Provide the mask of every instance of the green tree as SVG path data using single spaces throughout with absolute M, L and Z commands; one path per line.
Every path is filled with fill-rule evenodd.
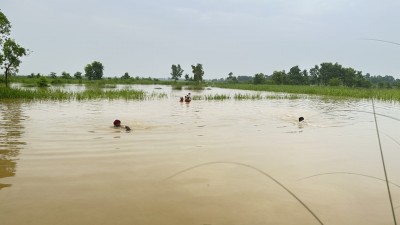
M 288 77 L 284 70 L 282 71 L 274 71 L 272 75 L 271 76 L 272 79 L 275 84 L 288 84 Z
M 177 81 L 182 75 L 184 71 L 181 67 L 180 64 L 176 65 L 173 64 L 171 67 L 172 71 L 170 74 L 171 74 L 173 80 Z
M 81 80 L 82 78 L 82 73 L 78 71 L 78 72 L 75 73 L 74 76 L 76 79 Z
M 342 81 L 345 86 L 351 87 L 356 86 L 357 75 L 357 71 L 356 71 L 352 68 L 343 68 L 343 74 Z
M 358 79 L 357 82 L 357 87 L 371 88 L 372 86 L 372 82 L 368 81 L 370 80 L 364 79 Z
M 57 74 L 54 72 L 50 72 L 50 75 L 49 76 L 54 79 L 57 78 Z
M 393 82 L 393 86 L 399 89 L 400 89 L 400 79 L 396 79 L 394 83 Z
M 125 72 L 123 76 L 122 75 L 121 79 L 127 79 L 131 78 L 128 72 Z
M 7 40 L 9 35 L 10 35 L 11 29 L 11 24 L 5 15 L 0 11 L 0 45 L 1 47 L 6 40 Z
M 243 76 L 245 75 L 241 76 L 238 76 L 237 78 L 238 82 L 247 82 L 248 83 L 252 82 L 253 78 L 254 77 L 248 76 Z
M 1 68 L 5 70 L 4 74 L 5 78 L 6 87 L 8 87 L 8 80 L 11 75 L 17 73 L 21 62 L 20 58 L 26 55 L 27 54 L 26 49 L 17 44 L 13 39 L 7 39 L 4 43 L 2 50 L 3 54 L 0 57 L 0 62 Z
M 319 66 L 317 65 L 315 65 L 313 69 L 312 67 L 309 71 L 309 80 L 312 85 L 316 85 L 320 83 L 320 79 Z
M 18 72 L 18 67 L 20 66 L 21 62 L 20 58 L 27 55 L 27 50 L 15 42 L 15 40 L 9 38 L 11 30 L 11 24 L 5 15 L 0 11 L 0 50 L 1 48 L 0 57 L 0 67 L 5 70 L 4 72 L 6 87 L 8 87 L 8 83 L 9 77 L 13 74 Z
M 341 81 L 338 77 L 333 77 L 335 78 L 331 78 L 329 81 L 329 85 L 332 86 L 340 86 L 342 82 Z
M 95 61 L 90 64 L 86 65 L 85 69 L 84 67 L 85 75 L 89 80 L 98 80 L 102 79 L 104 67 L 103 67 L 102 63 L 98 62 L 99 61 Z
M 330 63 L 321 63 L 319 70 L 319 80 L 321 84 L 328 85 L 332 85 L 332 81 L 335 86 L 339 82 L 340 85 L 344 85 L 350 87 L 369 87 L 370 83 L 366 81 L 366 77 L 363 76 L 361 71 L 357 71 L 350 67 L 346 68 L 337 63 L 334 64 Z M 311 74 L 311 69 L 310 72 Z
M 70 74 L 64 71 L 63 70 L 61 77 L 64 79 L 71 79 L 72 77 Z
M 303 78 L 302 82 L 303 81 L 302 85 L 303 84 L 304 85 L 309 84 L 309 77 L 308 70 L 304 69 L 301 73 L 301 74 Z
M 322 63 L 321 62 L 319 71 L 320 77 L 320 82 L 325 85 L 328 85 L 331 79 L 334 78 L 338 78 L 343 81 L 344 73 L 343 68 L 340 64 L 336 63 L 335 64 L 329 63 Z
M 304 80 L 300 69 L 299 66 L 293 66 L 289 71 L 287 75 L 288 75 L 289 80 L 290 84 L 292 84 L 299 85 L 304 83 Z
M 266 79 L 264 74 L 262 73 L 257 73 L 259 74 L 255 74 L 253 81 L 254 84 L 261 84 L 265 83 L 265 81 Z
M 185 76 L 184 76 L 186 81 L 189 81 L 191 78 L 190 79 L 189 74 L 185 74 Z
M 192 71 L 194 75 L 193 77 L 194 81 L 199 83 L 202 82 L 204 74 L 204 73 L 203 69 L 202 64 L 197 64 L 196 66 L 192 65 L 191 68 L 192 66 Z
M 229 76 L 225 79 L 229 82 L 232 83 L 238 83 L 238 79 L 234 76 L 233 77 L 233 73 L 231 72 L 227 75 Z

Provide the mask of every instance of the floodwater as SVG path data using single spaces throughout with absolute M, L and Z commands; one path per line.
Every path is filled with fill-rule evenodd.
M 371 100 L 325 100 L 316 98 L 255 100 L 193 101 L 189 104 L 177 102 L 187 91 L 174 91 L 167 87 L 136 86 L 147 92 L 165 92 L 169 97 L 164 99 L 137 101 L 114 100 L 84 101 L 0 102 L 0 225 L 69 225 L 73 224 L 96 225 L 189 225 L 328 224 L 394 224 L 384 174 Z M 400 219 L 400 104 L 390 102 L 375 102 L 377 121 L 395 212 Z M 193 96 L 213 93 L 232 94 L 240 91 L 213 88 L 196 92 L 192 91 Z M 116 118 L 132 128 L 131 132 L 113 128 L 112 123 Z M 297 123 L 298 116 L 305 116 L 305 123 Z

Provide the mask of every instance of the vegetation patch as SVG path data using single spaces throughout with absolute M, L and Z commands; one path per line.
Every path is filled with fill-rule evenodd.
M 20 89 L 8 88 L 0 88 L 0 99 L 15 99 L 38 100 L 82 100 L 103 99 L 107 99 L 112 100 L 116 99 L 135 100 L 140 100 L 161 98 L 165 98 L 167 94 L 156 94 L 158 93 L 146 94 L 145 92 L 136 90 L 130 90 L 126 89 L 122 90 L 115 90 L 89 89 L 82 92 L 74 93 L 76 92 L 68 92 L 60 90 L 53 90 L 45 88 L 39 88 L 35 90 Z
M 324 96 L 350 98 L 360 98 L 366 99 L 375 98 L 381 100 L 400 101 L 400 89 L 389 89 L 367 88 L 352 88 L 341 86 L 321 86 L 299 85 L 265 85 L 243 84 L 239 83 L 235 84 L 229 83 L 217 83 L 213 85 L 217 86 L 216 87 L 232 89 L 246 90 L 261 91 L 276 92 L 280 93 L 301 94 L 313 95 Z M 247 97 L 238 96 L 238 99 Z

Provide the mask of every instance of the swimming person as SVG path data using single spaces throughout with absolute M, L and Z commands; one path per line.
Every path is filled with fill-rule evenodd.
M 121 121 L 117 119 L 116 121 L 115 119 L 113 123 L 114 127 L 121 127 Z
M 191 93 L 187 93 L 189 94 L 185 96 L 185 102 L 190 102 L 191 100 Z
M 113 124 L 115 128 L 125 128 L 126 131 L 130 131 L 131 129 L 130 127 L 125 125 L 126 126 L 121 125 L 121 121 L 117 119 L 115 120 L 114 120 Z
M 304 121 L 304 117 L 299 117 L 298 121 L 299 119 L 299 122 L 303 122 Z

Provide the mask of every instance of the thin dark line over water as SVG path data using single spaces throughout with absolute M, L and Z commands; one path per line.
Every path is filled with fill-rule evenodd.
M 304 177 L 297 180 L 299 181 L 315 177 L 327 175 L 337 175 L 339 174 L 344 175 L 350 175 L 361 176 L 378 180 L 385 182 L 386 182 L 386 180 L 381 178 L 364 174 L 349 172 L 328 172 L 324 173 L 316 174 L 310 176 Z M 400 185 L 389 181 L 389 183 L 399 188 L 400 188 Z
M 223 161 L 217 161 L 215 162 L 209 162 L 200 164 L 187 168 L 176 173 L 164 179 L 164 180 L 168 180 L 173 178 L 179 175 L 194 169 L 215 164 L 229 164 L 241 166 L 249 168 L 258 172 L 267 177 L 273 181 L 285 190 L 301 204 L 321 225 L 323 225 L 322 221 L 317 217 L 317 216 L 306 204 L 284 185 L 274 178 L 267 173 L 253 166 L 246 164 L 237 162 Z

